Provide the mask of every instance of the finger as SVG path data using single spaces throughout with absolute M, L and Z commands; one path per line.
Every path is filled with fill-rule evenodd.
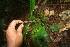
M 21 23 L 23 22 L 20 20 L 13 20 L 10 24 L 8 28 L 15 28 L 16 24 Z
M 18 28 L 17 31 L 18 33 L 22 33 L 22 30 L 24 26 L 22 23 Z

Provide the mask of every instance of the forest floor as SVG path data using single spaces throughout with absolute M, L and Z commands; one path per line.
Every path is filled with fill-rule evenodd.
M 68 6 L 66 4 L 64 5 L 62 4 L 62 5 L 56 5 L 56 4 L 53 4 L 53 5 L 48 5 L 47 7 L 46 5 L 39 5 L 39 7 L 37 9 L 35 9 L 35 12 L 37 12 L 40 13 L 40 11 L 43 11 L 45 15 L 44 16 L 46 17 L 47 24 L 51 25 L 51 24 L 58 24 L 58 23 L 62 24 L 63 27 L 57 31 L 54 32 L 51 32 L 51 30 L 48 28 L 48 33 L 49 33 L 50 39 L 52 40 L 50 42 L 52 43 L 48 45 L 50 47 L 70 47 L 70 9 L 69 8 L 70 8 L 70 5 Z M 19 16 L 18 17 L 16 16 L 16 18 L 15 19 L 18 19 L 23 21 L 29 21 L 29 13 L 31 13 L 29 12 L 29 9 L 27 9 L 25 12 L 22 12 L 21 16 Z M 9 22 L 8 21 L 5 21 L 6 24 L 9 25 L 9 24 L 11 21 Z M 50 13 L 51 12 L 51 14 L 47 14 L 46 12 Z M 48 11 L 44 12 L 47 9 Z M 24 17 L 23 15 L 25 15 Z M 6 19 L 9 20 L 9 19 Z M 30 43 L 30 40 L 29 43 Z M 59 7 L 61 7 L 59 8 Z M 55 10 L 53 11 L 53 10 Z M 64 12 L 62 13 L 62 12 Z M 48 11 L 49 11 L 49 12 Z M 14 17 L 15 17 L 15 16 Z
M 54 4 L 54 5 L 49 5 L 49 7 L 46 7 L 46 5 L 43 5 L 43 6 L 39 6 L 40 7 L 35 10 L 35 12 L 37 12 L 40 13 L 40 11 L 43 11 L 44 13 L 46 14 L 44 15 L 46 17 L 47 24 L 51 25 L 51 24 L 58 24 L 59 23 L 62 24 L 63 27 L 61 28 L 58 31 L 55 31 L 55 32 L 51 32 L 51 30 L 48 28 L 48 33 L 49 33 L 50 39 L 52 40 L 50 42 L 52 43 L 48 45 L 49 47 L 70 47 L 70 10 L 69 10 L 70 5 L 68 6 L 66 4 L 61 4 L 61 5 Z M 29 14 L 28 13 L 25 19 L 26 22 L 28 20 L 29 16 L 28 16 Z M 48 15 L 47 13 L 48 13 L 48 11 L 52 11 L 51 14 Z M 47 9 L 48 11 L 44 12 Z M 60 7 L 60 8 L 59 8 Z M 49 10 L 48 9 L 49 9 Z M 53 10 L 54 10 L 54 11 Z M 69 13 L 69 14 L 68 13 Z M 55 26 L 56 26 L 56 25 Z M 30 42 L 30 41 L 29 41 Z

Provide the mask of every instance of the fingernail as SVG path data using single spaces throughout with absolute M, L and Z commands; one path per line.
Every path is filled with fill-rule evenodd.
M 23 26 L 25 25 L 21 24 L 22 27 L 25 27 Z

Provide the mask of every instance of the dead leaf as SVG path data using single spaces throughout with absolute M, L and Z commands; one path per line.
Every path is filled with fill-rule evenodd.
M 44 16 L 48 16 L 49 15 L 49 11 L 47 10 L 48 9 L 44 10 Z

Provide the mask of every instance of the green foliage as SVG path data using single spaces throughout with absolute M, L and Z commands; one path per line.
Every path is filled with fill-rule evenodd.
M 45 42 L 45 39 L 46 41 L 50 41 L 49 34 L 48 34 L 47 29 L 45 29 L 47 27 L 46 20 L 45 20 L 45 17 L 43 16 L 43 14 L 40 14 L 40 18 L 37 18 L 38 17 L 32 16 L 32 17 L 34 17 L 32 20 L 39 20 L 42 21 L 40 24 L 39 23 L 37 23 L 37 21 L 33 25 L 31 32 L 30 32 L 30 36 L 29 37 L 31 38 L 32 41 L 34 46 L 35 45 L 35 47 L 38 47 L 39 46 L 39 47 L 45 47 L 48 46 L 49 42 Z M 23 31 L 23 34 L 24 34 L 24 42 L 26 42 L 26 39 L 27 37 L 26 34 L 28 34 L 28 29 L 30 26 L 29 25 L 31 25 L 32 26 L 30 22 L 29 25 L 26 26 Z M 38 16 L 37 14 L 36 16 Z M 42 23 L 42 22 L 44 22 Z M 25 43 L 26 44 L 26 43 Z
M 44 47 L 48 46 L 48 43 L 43 41 L 45 41 L 45 40 L 49 41 L 50 40 L 49 35 L 43 26 L 41 26 L 41 24 L 36 23 L 33 28 L 31 37 L 33 42 L 36 47 Z
M 29 20 L 38 20 L 42 21 L 40 24 L 36 22 L 38 21 L 36 21 L 32 28 L 31 32 L 30 33 L 30 37 L 33 43 L 34 46 L 35 44 L 35 47 L 44 47 L 48 46 L 49 43 L 47 42 L 45 42 L 45 40 L 48 41 L 50 41 L 49 35 L 47 31 L 47 29 L 45 29 L 47 25 L 46 23 L 46 19 L 41 11 L 41 14 L 35 13 L 33 13 L 35 5 L 35 0 L 30 0 L 30 16 Z M 24 43 L 26 41 L 27 35 L 26 37 L 26 32 L 28 35 L 28 30 L 29 26 L 28 25 L 24 28 L 23 32 L 24 30 L 23 35 L 24 33 Z M 38 17 L 39 16 L 41 17 Z M 42 24 L 42 22 L 43 22 L 43 23 Z M 31 26 L 31 23 L 30 24 Z M 25 44 L 26 44 L 27 43 L 25 43 Z
M 46 40 L 49 40 L 47 36 L 47 39 L 46 37 L 48 34 L 43 26 L 41 26 L 41 24 L 36 23 L 34 27 L 33 28 L 33 32 L 37 32 L 34 34 L 38 34 L 37 35 L 40 39 L 41 37 Z
M 46 19 L 42 11 L 41 10 L 40 19 L 41 20 L 46 22 Z
M 30 20 L 32 20 L 34 8 L 35 6 L 35 0 L 30 0 Z
M 30 16 L 30 20 L 39 20 L 41 19 L 34 17 L 36 16 Z
M 44 3 L 45 5 L 48 0 L 45 0 Z
M 30 27 L 30 22 L 23 30 L 23 34 L 24 40 L 24 46 L 26 46 L 26 37 L 28 36 L 26 36 L 29 25 Z
M 61 24 L 52 24 L 54 25 L 50 25 L 50 30 L 51 28 L 52 32 L 58 31 L 62 26 Z
M 35 5 L 35 0 L 30 0 L 30 13 L 32 13 L 34 9 Z

